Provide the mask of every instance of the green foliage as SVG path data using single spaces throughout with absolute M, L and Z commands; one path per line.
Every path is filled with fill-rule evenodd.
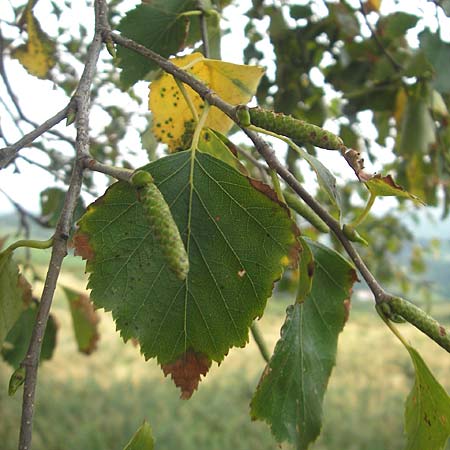
M 197 151 L 194 156 L 188 150 L 158 160 L 142 169 L 150 172 L 168 204 L 186 247 L 189 259 L 190 270 L 185 281 L 181 281 L 168 269 L 152 231 L 148 227 L 143 207 L 137 199 L 132 187 L 124 183 L 117 183 L 110 187 L 106 194 L 89 207 L 87 213 L 80 221 L 76 240 L 78 253 L 88 258 L 87 269 L 90 274 L 89 286 L 92 290 L 91 296 L 96 306 L 111 310 L 124 339 L 135 337 L 139 340 L 143 354 L 148 358 L 156 356 L 161 364 L 173 362 L 190 349 L 220 363 L 231 346 L 244 346 L 248 339 L 248 328 L 255 317 L 261 316 L 275 280 L 279 278 L 291 255 L 294 259 L 297 251 L 296 236 L 297 231 L 286 209 L 277 202 L 270 188 L 255 180 L 248 179 L 221 161 Z M 246 234 L 236 227 L 237 222 L 245 224 Z
M 148 422 L 144 421 L 144 422 L 141 426 L 136 432 L 124 449 L 125 450 L 153 450 L 154 444 L 151 427 Z
M 13 368 L 18 368 L 21 363 L 24 359 L 28 348 L 37 312 L 37 305 L 34 301 L 27 309 L 22 312 L 20 316 L 11 329 L 5 339 L 4 345 L 1 351 L 2 358 Z M 40 357 L 40 361 L 49 360 L 52 358 L 56 345 L 56 341 L 58 326 L 54 316 L 50 314 L 45 332 Z
M 96 348 L 99 337 L 98 324 L 100 319 L 98 315 L 95 311 L 89 298 L 86 294 L 75 291 L 67 287 L 62 287 L 69 303 L 75 337 L 79 352 L 86 354 L 91 354 Z
M 268 422 L 277 441 L 282 442 L 288 440 L 299 450 L 308 448 L 309 444 L 317 439 L 322 426 L 322 403 L 332 369 L 335 364 L 338 336 L 343 328 L 349 313 L 351 289 L 357 275 L 351 265 L 338 254 L 318 244 L 308 241 L 314 256 L 315 268 L 311 292 L 301 302 L 289 307 L 284 325 L 273 355 L 261 379 L 251 404 L 251 414 L 254 419 L 262 419 Z
M 195 9 L 195 0 L 158 0 L 150 2 L 144 2 L 126 14 L 119 24 L 118 29 L 125 36 L 166 57 L 178 53 L 187 43 L 191 32 L 190 27 L 191 21 L 188 16 L 180 16 L 181 13 Z M 119 64 L 122 69 L 120 77 L 123 88 L 128 88 L 138 81 L 144 79 L 149 72 L 158 68 L 156 64 L 132 51 L 123 47 L 119 47 L 117 52 Z
M 438 382 L 429 369 L 418 352 L 412 346 L 406 346 L 413 362 L 415 370 L 415 382 L 406 402 L 405 415 L 405 429 L 408 440 L 406 450 L 421 450 L 425 448 L 428 450 L 444 450 L 450 433 L 450 398 L 443 388 Z
M 31 299 L 31 287 L 25 279 L 20 273 L 17 265 L 12 258 L 12 252 L 4 252 L 0 254 L 0 349 L 3 344 L 5 338 L 20 316 L 22 312 Z

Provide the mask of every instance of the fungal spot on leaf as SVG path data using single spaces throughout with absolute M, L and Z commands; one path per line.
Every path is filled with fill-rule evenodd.
M 215 219 L 216 222 L 220 221 L 221 217 L 220 216 L 216 216 Z
M 205 376 L 209 370 L 212 361 L 205 355 L 191 350 L 188 350 L 185 354 L 172 363 L 161 365 L 165 377 L 170 374 L 176 386 L 181 389 L 181 394 L 180 398 L 185 400 L 189 399 L 197 388 L 199 383 L 201 380 L 201 375 Z
M 345 310 L 344 325 L 348 320 L 350 314 L 351 304 L 351 303 L 350 299 L 345 299 L 343 303 Z
M 244 269 L 242 269 L 238 271 L 238 276 L 241 278 L 245 276 L 246 272 L 246 270 Z

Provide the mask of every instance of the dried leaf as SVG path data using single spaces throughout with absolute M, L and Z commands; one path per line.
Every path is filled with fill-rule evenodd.
M 211 360 L 206 355 L 189 350 L 175 361 L 176 362 L 161 365 L 165 376 L 170 374 L 176 386 L 181 389 L 181 399 L 189 399 L 197 388 L 201 379 L 201 375 L 205 376 L 207 373 L 211 365 Z

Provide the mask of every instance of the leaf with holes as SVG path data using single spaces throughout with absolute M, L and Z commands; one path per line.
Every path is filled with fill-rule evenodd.
M 100 320 L 98 313 L 94 309 L 89 297 L 85 294 L 79 292 L 67 287 L 63 287 L 63 290 L 69 302 L 70 312 L 72 317 L 72 321 L 75 337 L 79 351 L 87 355 L 91 354 L 97 347 L 97 343 L 99 339 L 98 325 Z
M 189 145 L 194 128 L 195 119 L 189 106 L 179 89 L 172 75 L 165 74 L 150 84 L 149 107 L 154 116 L 153 129 L 154 134 L 160 141 L 168 144 L 171 150 L 184 149 Z M 213 90 L 224 100 L 234 105 L 248 102 L 254 95 L 260 79 L 264 72 L 263 67 L 239 65 L 205 58 L 198 52 L 187 56 L 173 59 L 172 62 L 179 67 L 185 67 L 187 71 L 200 80 Z M 229 131 L 234 122 L 219 110 L 213 107 L 209 112 L 206 122 L 206 127 L 225 133 Z M 198 94 L 186 85 L 186 90 L 196 111 L 196 115 L 200 115 L 205 103 Z
M 31 301 L 31 287 L 25 279 L 20 273 L 17 265 L 14 261 L 10 252 L 0 253 L 0 348 L 2 347 L 3 341 L 6 336 L 20 316 L 23 310 L 28 306 Z
M 322 424 L 322 405 L 329 378 L 336 359 L 338 335 L 342 330 L 348 316 L 352 286 L 356 279 L 356 273 L 352 266 L 335 251 L 308 240 L 308 244 L 313 253 L 315 269 L 311 291 L 302 302 L 289 307 L 284 325 L 273 355 L 263 374 L 251 403 L 251 414 L 253 418 L 267 421 L 278 442 L 288 441 L 296 445 L 296 449 L 305 449 L 318 437 Z
M 149 228 L 142 206 L 133 187 L 123 181 L 113 184 L 103 196 L 90 206 L 79 223 L 79 229 L 74 239 L 77 253 L 87 258 L 91 296 L 95 305 L 110 310 L 124 339 L 137 338 L 146 358 L 156 357 L 166 374 L 170 373 L 186 398 L 192 394 L 202 374 L 206 374 L 212 360 L 220 362 L 232 346 L 244 347 L 248 340 L 248 330 L 253 320 L 263 314 L 267 298 L 271 295 L 274 281 L 280 278 L 284 267 L 291 261 L 295 263 L 298 252 L 297 229 L 286 207 L 278 202 L 272 189 L 258 181 L 247 178 L 225 163 L 205 153 L 188 151 L 174 154 L 147 165 L 142 169 L 150 173 L 169 206 L 182 238 L 188 255 L 190 268 L 185 280 L 180 280 L 168 267 L 157 243 Z
M 435 378 L 417 351 L 412 346 L 406 346 L 413 362 L 415 370 L 415 382 L 412 390 L 407 399 L 405 411 L 405 428 L 407 436 L 407 443 L 406 450 L 444 450 L 450 433 L 450 398 L 447 393 Z

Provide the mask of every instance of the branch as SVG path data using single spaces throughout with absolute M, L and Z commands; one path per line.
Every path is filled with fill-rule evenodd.
M 90 156 L 86 154 L 82 160 L 84 168 L 105 174 L 122 181 L 129 182 L 134 172 L 133 170 L 122 168 L 112 166 L 101 163 Z
M 376 32 L 368 19 L 364 6 L 363 1 L 359 0 L 360 4 L 360 9 L 363 16 L 366 24 L 370 31 L 373 39 L 380 50 L 387 58 L 395 70 L 398 71 L 403 69 L 402 65 L 399 64 L 386 49 L 379 38 L 378 34 Z
M 250 327 L 252 335 L 259 350 L 261 354 L 261 355 L 266 362 L 267 363 L 269 363 L 271 356 L 260 330 L 256 322 L 253 322 Z
M 243 127 L 243 130 L 251 140 L 270 168 L 276 171 L 285 181 L 311 208 L 328 226 L 338 239 L 373 293 L 376 303 L 379 304 L 392 301 L 395 297 L 386 292 L 373 275 L 359 254 L 344 233 L 339 222 L 326 211 L 308 192 L 287 168 L 285 168 L 277 158 L 273 149 L 256 133 Z M 103 31 L 104 38 L 109 38 L 118 44 L 135 51 L 141 55 L 155 62 L 165 71 L 188 85 L 210 104 L 218 108 L 227 115 L 239 125 L 239 121 L 236 112 L 236 107 L 226 102 L 203 83 L 158 54 L 129 39 L 112 32 L 109 28 L 105 27 Z
M 11 145 L 0 150 L 0 169 L 4 168 L 12 161 L 13 161 L 17 153 L 24 147 L 32 143 L 36 139 L 57 124 L 67 117 L 67 114 L 70 109 L 70 103 L 52 117 L 33 130 L 29 133 L 24 136 L 19 140 L 15 143 Z
M 21 424 L 19 442 L 19 450 L 31 450 L 33 420 L 38 367 L 43 339 L 57 281 L 63 260 L 67 253 L 67 242 L 72 222 L 73 215 L 81 190 L 84 167 L 82 163 L 83 155 L 87 153 L 89 148 L 89 130 L 90 92 L 99 55 L 103 45 L 100 27 L 106 23 L 107 11 L 105 0 L 95 0 L 95 18 L 96 28 L 94 37 L 88 52 L 86 64 L 74 97 L 77 108 L 75 124 L 77 130 L 76 145 L 76 157 L 69 187 L 61 214 L 55 232 L 52 253 L 41 299 L 28 350 L 22 365 L 26 370 L 23 398 Z

